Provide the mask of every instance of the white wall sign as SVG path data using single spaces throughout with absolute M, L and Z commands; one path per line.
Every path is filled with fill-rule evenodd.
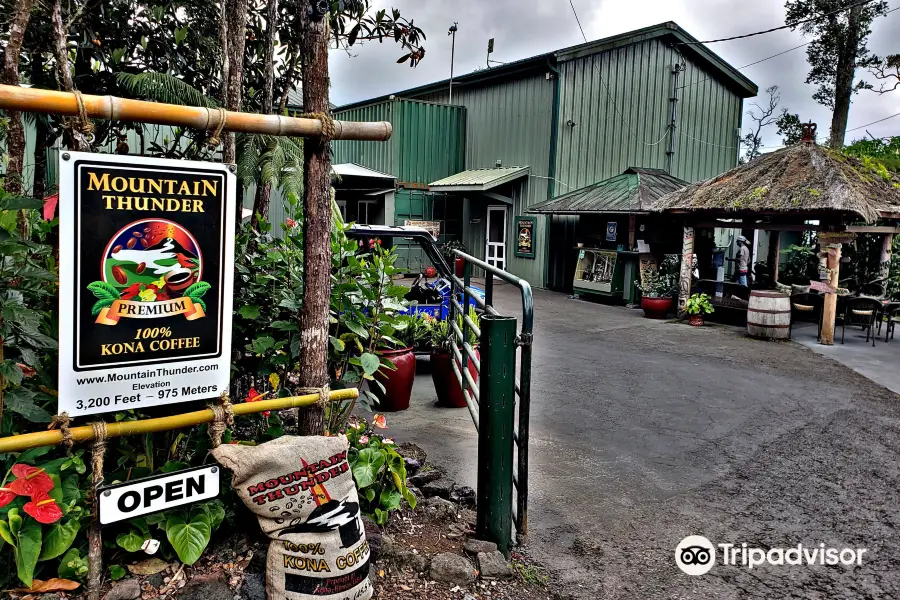
M 234 259 L 236 177 L 225 164 L 70 152 L 60 154 L 60 312 L 59 411 L 78 416 L 212 398 L 226 390 L 229 382 Z
M 212 465 L 151 477 L 98 489 L 100 524 L 106 525 L 183 505 L 212 499 L 218 495 L 220 467 Z

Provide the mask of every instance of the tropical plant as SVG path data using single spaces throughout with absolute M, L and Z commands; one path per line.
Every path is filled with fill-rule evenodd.
M 350 445 L 348 459 L 359 494 L 361 510 L 379 525 L 386 524 L 391 512 L 399 510 L 404 501 L 414 510 L 416 506 L 416 496 L 408 489 L 406 468 L 404 459 L 396 449 L 392 440 L 375 433 L 363 418 L 347 426 L 346 432 Z M 374 415 L 372 426 L 382 429 L 388 428 L 383 415 Z
M 715 310 L 711 302 L 711 298 L 706 294 L 693 294 L 687 301 L 685 308 L 685 312 L 690 315 L 705 315 L 713 313 Z
M 784 263 L 779 272 L 779 280 L 786 284 L 809 285 L 810 280 L 817 280 L 819 261 L 813 247 L 802 245 L 792 245 L 791 245 L 781 251 Z
M 455 249 L 468 254 L 468 249 L 462 241 L 456 240 L 450 240 L 442 245 L 440 249 L 443 256 L 452 268 L 455 260 L 455 256 L 453 253 Z
M 678 258 L 672 255 L 666 255 L 657 269 L 648 268 L 643 270 L 642 275 L 643 281 L 639 280 L 634 281 L 636 288 L 641 291 L 642 295 L 649 298 L 669 298 L 677 294 L 680 274 L 680 262 Z
M 426 350 L 430 344 L 430 332 L 426 321 L 424 312 L 398 316 L 398 321 L 400 325 L 396 337 L 402 347 L 407 348 L 412 348 L 417 351 Z

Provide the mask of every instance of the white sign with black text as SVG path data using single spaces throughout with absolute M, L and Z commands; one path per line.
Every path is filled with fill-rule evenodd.
M 219 467 L 212 465 L 152 477 L 115 485 L 98 490 L 99 504 L 99 517 L 101 525 L 106 525 L 188 504 L 209 500 L 217 496 L 219 492 Z

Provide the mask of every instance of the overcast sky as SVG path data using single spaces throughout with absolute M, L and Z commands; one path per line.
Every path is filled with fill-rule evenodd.
M 415 70 L 395 62 L 402 54 L 400 47 L 392 42 L 370 43 L 353 49 L 353 57 L 342 51 L 331 50 L 332 102 L 339 105 L 390 93 L 448 78 L 452 45 L 446 31 L 453 22 L 458 20 L 455 73 L 465 74 L 485 65 L 487 39 L 495 38 L 494 60 L 509 62 L 584 42 L 568 0 L 396 0 L 392 5 L 373 2 L 377 8 L 396 7 L 426 32 L 426 58 Z M 672 20 L 701 41 L 725 37 L 776 27 L 784 24 L 784 1 L 778 0 L 573 0 L 589 41 Z M 815 87 L 804 83 L 808 69 L 804 47 L 741 71 L 760 87 L 759 98 L 745 100 L 745 111 L 751 109 L 751 103 L 763 100 L 765 88 L 778 84 L 782 98 L 781 105 L 819 124 L 819 137 L 827 136 L 831 112 L 811 99 Z M 809 41 L 790 29 L 741 40 L 710 44 L 711 49 L 737 68 Z M 849 119 L 850 129 L 900 112 L 900 88 L 891 94 L 879 95 L 865 90 L 854 97 Z M 880 55 L 900 53 L 900 10 L 874 21 L 868 48 Z M 875 136 L 900 135 L 900 116 L 866 128 Z M 767 146 L 782 143 L 774 126 L 762 135 Z M 848 141 L 866 136 L 864 128 L 847 133 Z M 900 0 L 889 0 L 891 8 L 900 7 Z M 858 70 L 857 76 L 871 76 Z

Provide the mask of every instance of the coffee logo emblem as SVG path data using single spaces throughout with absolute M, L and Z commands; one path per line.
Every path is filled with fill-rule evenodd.
M 98 298 L 92 309 L 92 315 L 96 315 L 96 323 L 115 326 L 121 318 L 152 319 L 182 314 L 190 321 L 205 317 L 206 304 L 201 298 L 212 286 L 202 280 L 202 256 L 196 239 L 181 225 L 165 219 L 148 219 L 132 223 L 119 230 L 107 244 L 100 269 L 103 279 L 86 286 Z

